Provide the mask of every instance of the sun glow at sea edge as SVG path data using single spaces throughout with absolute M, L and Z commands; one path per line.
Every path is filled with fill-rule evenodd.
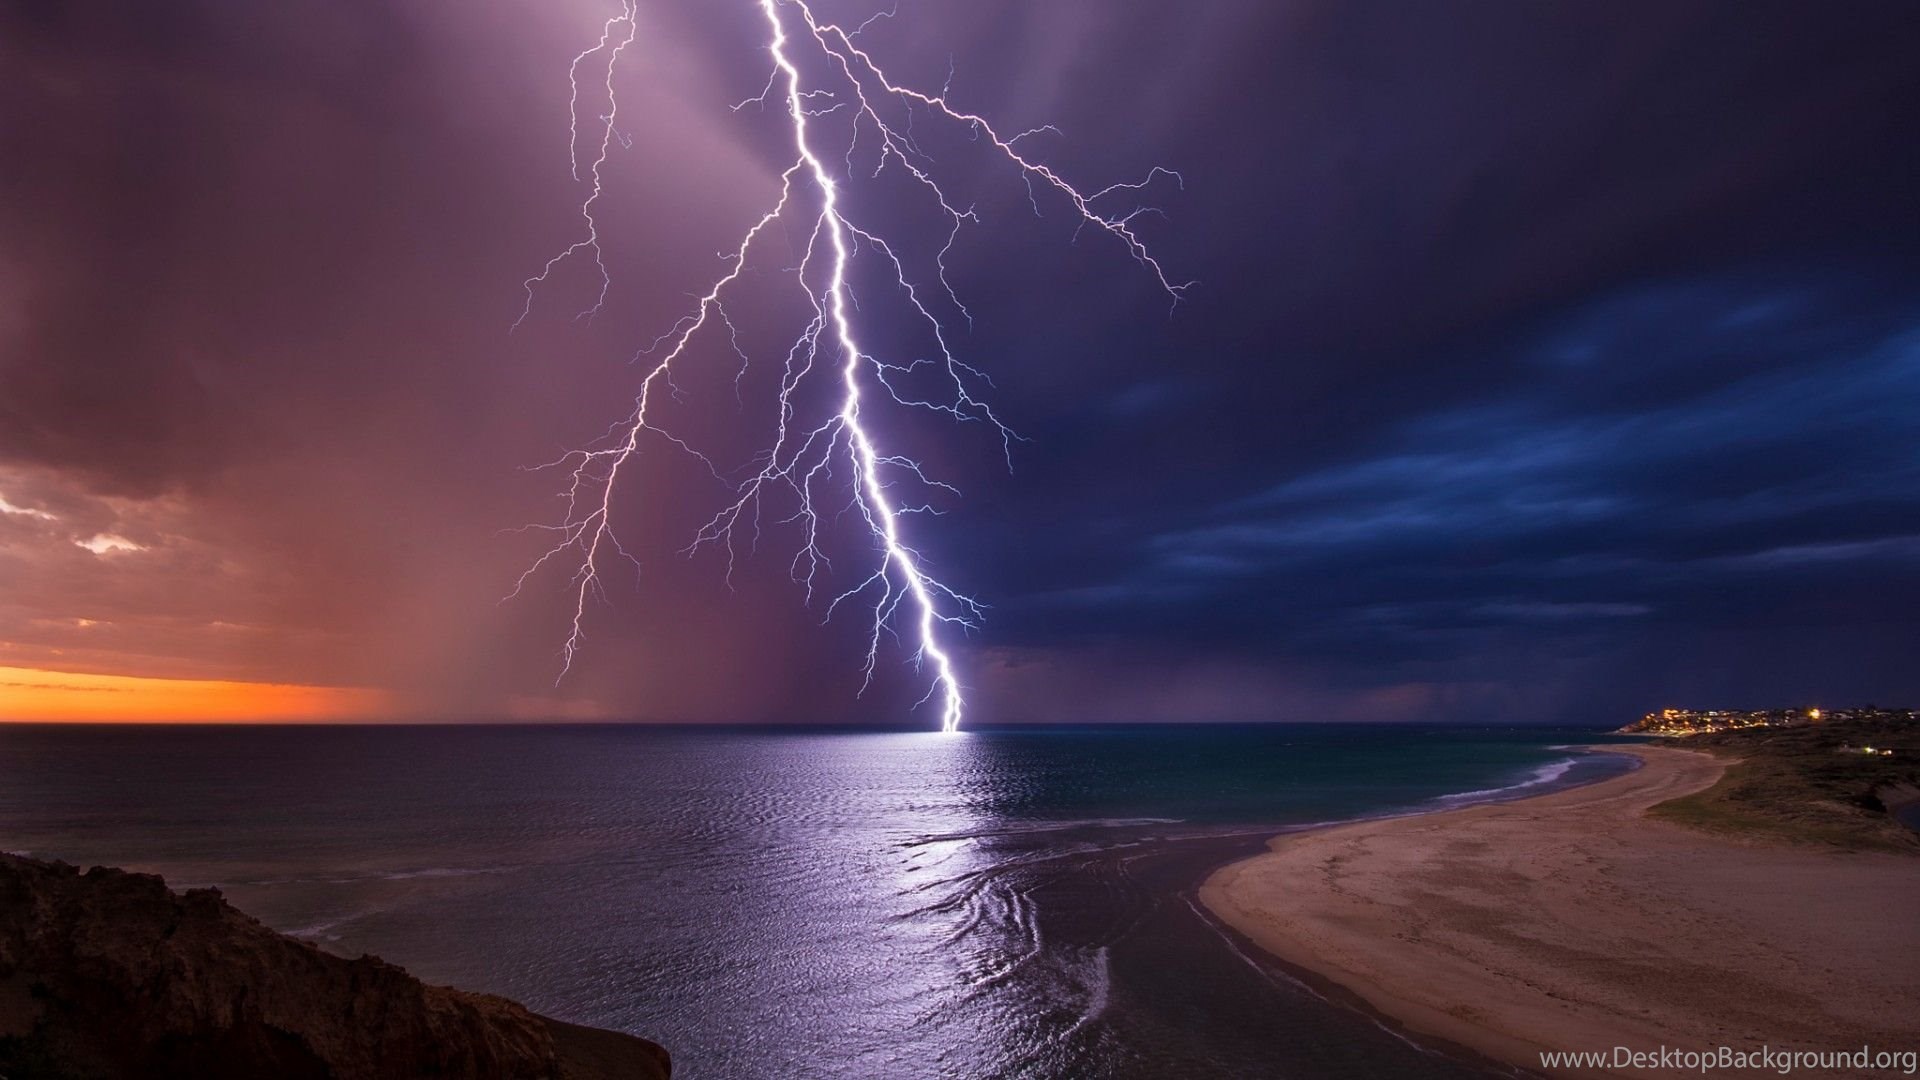
M 32 668 L 0 667 L 0 723 L 9 722 L 183 722 L 222 723 L 271 722 L 319 722 L 373 718 L 384 714 L 392 703 L 389 692 L 369 688 L 63 672 Z

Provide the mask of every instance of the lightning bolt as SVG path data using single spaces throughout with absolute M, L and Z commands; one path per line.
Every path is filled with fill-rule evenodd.
M 673 327 L 635 356 L 651 358 L 630 412 L 598 441 L 538 467 L 566 471 L 565 513 L 557 523 L 526 527 L 551 534 L 554 543 L 517 579 L 511 597 L 550 564 L 571 560 L 572 619 L 561 653 L 560 680 L 569 672 L 583 644 L 589 600 L 603 594 L 601 575 L 609 559 L 634 560 L 612 530 L 612 516 L 622 477 L 648 438 L 663 439 L 722 475 L 710 459 L 662 427 L 653 413 L 661 388 L 674 395 L 672 372 L 702 335 L 723 331 L 744 372 L 749 361 L 724 301 L 774 226 L 799 224 L 807 238 L 801 259 L 788 270 L 811 313 L 785 352 L 772 439 L 735 488 L 735 497 L 698 530 L 687 551 L 724 546 L 731 580 L 741 530 L 758 542 L 763 510 L 778 497 L 795 507 L 779 520 L 797 525 L 803 539 L 788 568 L 811 604 L 818 576 L 831 565 L 821 545 L 827 517 L 851 509 L 873 543 L 874 564 L 866 576 L 825 605 L 828 620 L 842 605 L 863 605 L 870 617 L 863 686 L 870 685 L 887 635 L 911 639 L 915 667 L 931 671 L 924 703 L 938 699 L 942 731 L 957 731 L 964 713 L 964 687 L 943 635 L 976 627 L 984 605 L 938 580 L 901 526 L 909 513 L 939 513 L 931 503 L 907 504 L 891 493 L 902 484 L 957 495 L 910 458 L 882 450 L 866 411 L 873 402 L 932 410 L 962 422 L 984 422 L 997 432 L 1010 467 L 1015 434 L 979 396 L 991 380 L 955 355 L 940 304 L 915 280 L 896 244 L 862 220 L 850 189 L 861 174 L 875 180 L 889 167 L 903 171 L 945 223 L 944 242 L 932 260 L 940 299 L 970 325 L 972 316 L 948 280 L 948 259 L 964 228 L 980 216 L 949 198 L 912 131 L 916 115 L 951 124 L 987 146 L 1024 181 L 1035 214 L 1048 193 L 1073 209 L 1079 224 L 1115 238 L 1175 304 L 1190 284 L 1173 282 L 1134 227 L 1148 206 L 1102 211 L 1121 196 L 1141 194 L 1162 177 L 1183 185 L 1180 174 L 1156 166 L 1143 179 L 1085 192 L 1021 149 L 1022 141 L 1057 130 L 1048 125 L 1005 137 L 982 116 L 950 105 L 947 88 L 934 95 L 897 83 L 857 41 L 888 10 L 849 30 L 818 18 L 807 0 L 754 0 L 765 18 L 772 67 L 765 88 L 733 109 L 779 101 L 790 123 L 794 158 L 780 175 L 778 197 L 724 259 L 728 267 Z M 584 234 L 525 282 L 527 298 L 518 326 L 557 267 L 575 257 L 590 257 L 600 280 L 597 298 L 579 317 L 589 317 L 604 308 L 610 287 L 595 214 L 612 148 L 625 142 L 616 125 L 615 68 L 637 33 L 637 0 L 622 0 L 620 11 L 604 22 L 598 42 L 575 57 L 569 71 L 570 156 L 575 180 L 588 188 L 579 212 Z M 872 259 L 934 343 L 934 357 L 901 363 L 883 359 L 862 343 L 850 278 L 856 259 Z M 607 109 L 586 137 L 595 150 L 581 175 L 580 75 L 584 66 L 603 62 Z M 800 420 L 800 390 L 830 377 L 838 382 L 832 414 L 812 424 Z M 940 377 L 940 397 L 905 391 L 908 374 L 930 365 Z M 797 47 L 836 76 L 829 85 L 811 86 L 795 58 Z M 831 153 L 819 127 L 837 113 L 849 131 L 843 151 Z M 870 173 L 855 166 L 865 136 L 876 159 Z

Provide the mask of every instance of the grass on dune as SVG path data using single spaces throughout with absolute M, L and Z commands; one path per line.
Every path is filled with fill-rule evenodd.
M 1725 834 L 1859 850 L 1895 851 L 1920 854 L 1920 833 L 1899 823 L 1888 811 L 1887 801 L 1920 787 L 1920 724 L 1877 721 L 1845 721 L 1742 730 L 1662 740 L 1665 745 L 1711 752 L 1738 760 L 1714 787 L 1657 805 L 1649 812 L 1657 818 Z M 1860 752 L 1866 746 L 1894 751 L 1890 756 Z

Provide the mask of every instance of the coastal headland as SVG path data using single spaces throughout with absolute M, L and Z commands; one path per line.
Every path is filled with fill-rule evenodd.
M 423 984 L 402 969 L 370 956 L 347 959 L 275 932 L 227 904 L 215 889 L 171 892 L 160 877 L 97 867 L 84 873 L 71 866 L 0 853 L 0 1075 L 8 1078 L 319 1077 L 348 1080 L 425 1076 L 479 1080 L 667 1080 L 671 1066 L 665 1049 L 643 1038 L 551 1020 L 503 998 Z
M 1542 1068 L 1542 1053 L 1680 1050 L 1915 1050 L 1920 1040 L 1920 856 L 1711 833 L 1646 815 L 1650 807 L 1715 786 L 1730 763 L 1707 754 L 1657 745 L 1596 748 L 1636 756 L 1642 767 L 1608 781 L 1531 798 L 1412 817 L 1362 822 L 1275 838 L 1268 852 L 1218 870 L 1201 888 L 1200 899 L 1216 916 L 1288 965 L 1335 983 L 1416 1037 L 1432 1036 L 1524 1069 L 1556 1075 L 1648 1075 L 1627 1068 Z

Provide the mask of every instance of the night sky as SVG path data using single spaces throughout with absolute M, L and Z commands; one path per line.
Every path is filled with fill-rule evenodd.
M 998 383 L 992 403 L 1020 435 L 1009 472 L 992 432 L 922 413 L 889 413 L 876 426 L 965 494 L 907 525 L 943 577 L 990 605 L 984 627 L 955 646 L 979 721 L 1302 719 L 1623 722 L 1652 707 L 1920 703 L 1920 18 L 1910 3 L 1443 3 L 904 0 L 861 39 L 902 80 L 937 89 L 1010 131 L 1058 125 L 1026 146 L 1060 173 L 1094 189 L 1171 166 L 1139 227 L 1170 274 L 1197 282 L 1177 308 L 1110 238 L 1075 232 L 1073 216 L 956 141 L 943 151 L 978 213 L 948 263 L 975 321 L 955 345 Z M 696 460 L 652 446 L 619 524 L 644 569 L 614 574 L 571 676 L 553 687 L 571 597 L 563 571 L 500 603 L 541 542 L 513 527 L 556 518 L 556 476 L 526 470 L 602 433 L 631 403 L 635 351 L 679 318 L 775 192 L 788 155 L 778 110 L 728 109 L 763 86 L 769 67 L 751 3 L 642 0 L 640 38 L 619 69 L 621 122 L 600 217 L 613 289 L 599 317 L 574 320 L 597 286 L 576 262 L 541 291 L 520 329 L 521 281 L 574 238 L 580 190 L 568 175 L 567 67 L 616 3 L 229 1 L 78 4 L 33 0 L 0 6 L 0 668 L 359 688 L 352 716 L 908 722 L 925 685 L 889 642 L 874 686 L 859 697 L 863 626 L 803 605 L 778 528 L 727 577 L 723 553 L 679 554 L 727 490 Z M 683 381 L 675 428 L 732 470 L 747 461 L 755 398 L 734 395 L 736 360 L 715 340 Z M 857 24 L 879 5 L 820 2 L 821 13 Z M 779 329 L 738 310 L 748 340 Z

